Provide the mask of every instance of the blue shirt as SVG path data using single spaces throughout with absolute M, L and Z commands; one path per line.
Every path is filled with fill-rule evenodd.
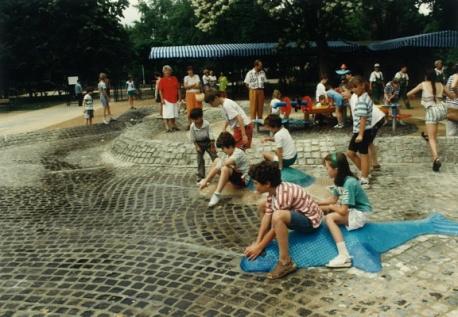
M 75 92 L 76 95 L 81 94 L 82 94 L 82 88 L 81 84 L 77 83 L 76 83 L 74 88 Z
M 339 107 L 341 107 L 343 104 L 344 100 L 343 96 L 334 90 L 332 89 L 331 89 L 326 92 L 327 96 L 328 96 L 333 99 L 335 105 Z
M 359 96 L 358 96 L 353 114 L 353 133 L 358 133 L 359 131 L 361 118 L 365 117 L 366 121 L 365 130 L 369 130 L 372 125 L 372 120 L 373 102 L 369 96 L 366 92 Z
M 347 176 L 342 187 L 336 186 L 331 186 L 331 191 L 332 195 L 338 197 L 338 202 L 342 205 L 347 205 L 351 209 L 356 209 L 360 211 L 367 212 L 372 211 L 372 207 L 364 190 L 361 186 L 359 181 L 355 177 Z

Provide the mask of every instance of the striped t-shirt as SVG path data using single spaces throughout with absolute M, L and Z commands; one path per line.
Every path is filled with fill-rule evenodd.
M 271 214 L 277 210 L 294 210 L 303 213 L 312 223 L 313 228 L 318 228 L 323 218 L 323 214 L 321 209 L 316 202 L 312 199 L 310 195 L 305 192 L 303 188 L 295 184 L 286 182 L 282 182 L 276 189 L 275 195 L 269 194 L 267 198 L 266 214 Z
M 458 108 L 458 98 L 454 98 L 452 99 L 447 96 L 446 101 L 447 104 L 453 108 Z M 448 78 L 446 86 L 449 91 L 453 91 L 452 88 L 452 84 L 455 79 L 455 76 L 458 76 L 458 75 L 454 74 L 455 75 L 452 75 Z
M 353 133 L 358 133 L 360 126 L 360 119 L 363 117 L 367 118 L 365 128 L 365 130 L 369 130 L 372 125 L 371 121 L 372 121 L 373 102 L 366 92 L 359 96 L 358 96 L 353 114 Z

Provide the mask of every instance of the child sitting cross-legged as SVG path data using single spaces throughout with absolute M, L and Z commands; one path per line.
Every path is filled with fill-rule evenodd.
M 242 188 L 246 186 L 245 181 L 245 175 L 247 174 L 249 167 L 249 163 L 248 158 L 244 151 L 236 147 L 236 142 L 233 136 L 228 132 L 222 132 L 217 139 L 216 143 L 217 147 L 222 149 L 227 158 L 223 159 L 216 159 L 207 177 L 203 179 L 199 183 L 199 188 L 202 189 L 208 186 L 212 179 L 218 174 L 220 175 L 216 189 L 213 194 L 208 205 L 209 207 L 213 207 L 220 201 L 221 193 L 228 182 L 232 183 L 234 186 Z
M 336 243 L 338 255 L 327 264 L 327 267 L 334 268 L 351 267 L 352 263 L 341 232 L 338 225 L 342 224 L 346 226 L 347 230 L 354 230 L 364 226 L 366 222 L 366 212 L 370 212 L 372 208 L 367 196 L 360 183 L 351 171 L 346 156 L 342 153 L 333 153 L 327 155 L 324 159 L 324 164 L 326 168 L 328 176 L 333 179 L 335 186 L 331 187 L 332 196 L 318 204 L 326 215 L 326 223 Z
M 264 119 L 264 124 L 270 131 L 273 135 L 273 137 L 268 137 L 263 139 L 263 142 L 270 141 L 275 142 L 276 148 L 275 153 L 263 153 L 264 159 L 270 161 L 277 161 L 280 169 L 288 167 L 292 165 L 296 162 L 297 158 L 297 153 L 295 145 L 293 140 L 288 130 L 282 126 L 282 120 L 279 116 L 275 114 L 271 114 Z
M 260 193 L 268 193 L 267 200 L 259 205 L 259 210 L 261 218 L 261 222 L 256 241 L 246 248 L 244 254 L 251 260 L 253 260 L 262 253 L 262 252 L 273 239 L 277 239 L 279 250 L 279 261 L 276 266 L 267 276 L 270 279 L 277 279 L 297 270 L 296 265 L 289 256 L 288 239 L 288 229 L 294 230 L 304 234 L 308 234 L 315 231 L 320 225 L 322 220 L 323 214 L 319 206 L 303 188 L 292 183 L 282 182 L 281 177 L 281 173 L 276 162 L 264 161 L 250 167 L 249 175 L 253 180 L 256 190 Z

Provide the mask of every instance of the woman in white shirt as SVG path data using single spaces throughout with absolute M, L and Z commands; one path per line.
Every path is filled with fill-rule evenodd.
M 193 67 L 188 65 L 187 70 L 188 75 L 184 77 L 184 87 L 186 91 L 186 95 L 185 99 L 189 125 L 191 124 L 191 121 L 189 117 L 192 109 L 197 108 L 202 108 L 202 100 L 197 101 L 196 95 L 200 93 L 201 83 L 200 79 L 198 75 L 193 73 Z

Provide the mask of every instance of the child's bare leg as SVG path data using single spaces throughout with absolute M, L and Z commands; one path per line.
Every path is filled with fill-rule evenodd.
M 352 151 L 348 150 L 350 151 L 347 151 L 347 157 L 349 157 L 358 169 L 361 170 L 361 161 L 359 157 L 356 153 L 357 152 Z
M 218 161 L 220 160 L 215 160 L 212 164 L 210 168 L 210 170 L 207 176 L 202 180 L 201 181 L 200 189 L 202 189 L 206 187 L 208 183 L 210 183 L 213 178 L 218 174 L 220 173 L 220 169 L 218 166 Z
M 289 263 L 291 259 L 290 260 L 288 245 L 288 230 L 287 226 L 291 220 L 291 216 L 290 211 L 286 210 L 278 210 L 273 213 L 272 218 L 272 222 L 279 248 L 279 261 L 283 264 Z
M 263 153 L 263 156 L 265 160 L 272 161 L 274 160 L 274 154 L 270 152 L 267 152 Z
M 329 267 L 347 267 L 351 266 L 351 262 L 349 254 L 344 241 L 343 236 L 337 224 L 348 224 L 348 216 L 343 216 L 337 213 L 333 212 L 333 213 L 327 215 L 325 219 L 327 225 L 335 241 L 338 252 L 338 256 L 332 260 L 326 265 Z
M 437 149 L 437 143 L 436 139 L 437 135 L 437 124 L 426 124 L 427 134 L 428 134 L 429 142 L 430 147 L 433 161 L 437 159 L 438 158 Z
M 229 179 L 233 172 L 233 169 L 227 166 L 223 166 L 221 169 L 220 176 L 218 182 L 218 184 L 216 188 L 215 193 L 221 193 L 227 183 L 228 183 Z
M 361 174 L 362 178 L 368 178 L 369 172 L 369 155 L 367 154 L 363 154 L 359 155 L 361 156 L 360 160 L 361 164 Z
M 338 123 L 339 124 L 343 124 L 343 118 L 342 109 L 338 107 L 336 107 L 336 116 Z

